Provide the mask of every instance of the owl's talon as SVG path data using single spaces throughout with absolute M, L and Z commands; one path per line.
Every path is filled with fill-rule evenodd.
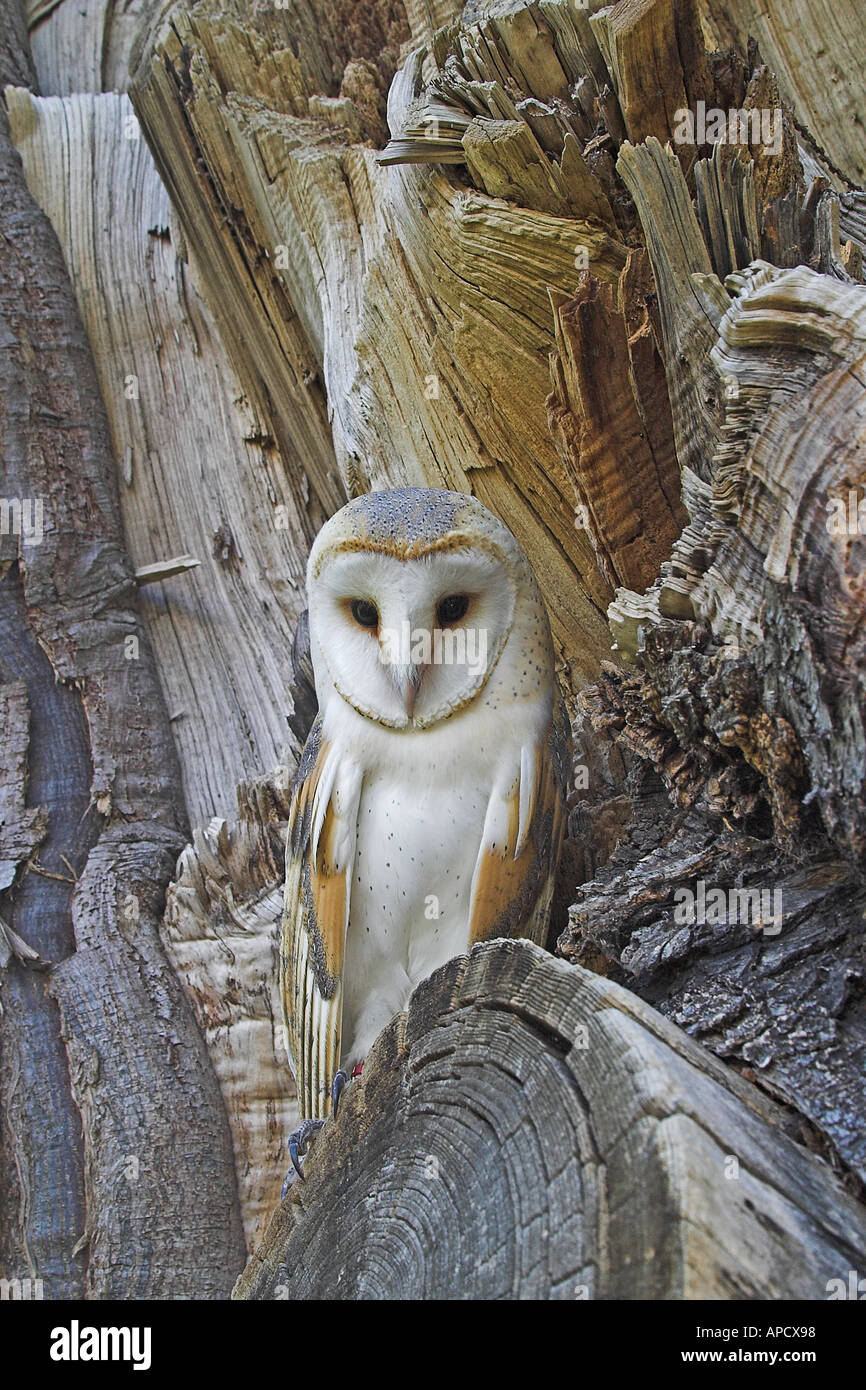
M 346 1071 L 341 1068 L 335 1073 L 332 1084 L 331 1099 L 332 1097 L 332 1117 L 336 1118 L 340 1099 L 342 1093 L 349 1081 L 349 1077 Z
M 288 1138 L 288 1149 L 294 1171 L 303 1182 L 304 1176 L 300 1160 L 307 1153 L 312 1137 L 324 1125 L 324 1120 L 305 1120 Z M 290 1169 L 286 1176 L 281 1193 L 281 1199 L 285 1197 L 291 1184 L 292 1170 Z

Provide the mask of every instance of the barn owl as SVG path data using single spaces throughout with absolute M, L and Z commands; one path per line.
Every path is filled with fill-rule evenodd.
M 359 1068 L 380 1030 L 404 1007 L 417 983 L 475 942 L 503 935 L 544 941 L 564 826 L 569 731 L 556 681 L 549 621 L 530 565 L 511 532 L 473 497 L 450 491 L 407 488 L 366 494 L 352 501 L 327 522 L 313 544 L 307 570 L 310 646 L 319 710 L 300 761 L 290 810 L 280 959 L 283 1006 L 303 1125 L 289 1144 L 294 1167 L 311 1131 L 328 1113 L 347 1074 Z

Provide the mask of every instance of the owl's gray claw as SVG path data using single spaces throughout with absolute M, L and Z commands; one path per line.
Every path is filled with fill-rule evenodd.
M 332 1116 L 335 1118 L 337 1114 L 340 1098 L 342 1093 L 349 1081 L 349 1077 L 347 1072 L 341 1068 L 335 1073 L 332 1084 L 331 1099 L 332 1097 Z
M 312 1137 L 323 1125 L 324 1121 L 320 1119 L 307 1119 L 289 1136 L 288 1143 L 289 1153 L 294 1171 L 300 1179 L 305 1180 L 300 1160 L 307 1153 Z M 290 1169 L 286 1176 L 281 1193 L 281 1199 L 285 1197 L 291 1184 L 292 1170 Z

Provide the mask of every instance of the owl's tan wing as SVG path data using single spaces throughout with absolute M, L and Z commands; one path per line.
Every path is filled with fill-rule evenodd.
M 315 719 L 299 767 L 291 806 L 286 847 L 286 878 L 280 952 L 282 1001 L 301 1114 L 304 1119 L 324 1118 L 330 1109 L 332 1081 L 339 1066 L 342 1013 L 342 972 L 348 921 L 362 775 L 357 765 L 322 739 L 320 718 Z
M 567 714 L 557 691 L 554 703 L 554 717 L 543 739 L 522 748 L 519 773 L 506 785 L 494 790 L 487 807 L 481 845 L 474 872 L 470 903 L 470 943 L 500 937 L 526 937 L 544 945 L 565 826 L 570 737 Z

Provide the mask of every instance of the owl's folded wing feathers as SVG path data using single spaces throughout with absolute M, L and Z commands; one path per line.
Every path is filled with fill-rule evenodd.
M 333 1078 L 339 1066 L 342 1011 L 342 976 L 362 776 L 361 769 L 321 738 L 321 720 L 317 719 L 311 730 L 299 767 L 290 813 L 286 850 L 286 884 L 280 949 L 281 983 L 289 1046 L 297 1085 L 302 1118 L 323 1118 L 329 1111 Z
M 522 746 L 519 771 L 494 790 L 487 807 L 481 846 L 474 873 L 470 901 L 470 943 L 500 937 L 526 937 L 544 945 L 565 825 L 566 807 L 565 801 L 570 738 L 568 719 L 560 699 L 555 700 L 553 721 L 542 741 Z

